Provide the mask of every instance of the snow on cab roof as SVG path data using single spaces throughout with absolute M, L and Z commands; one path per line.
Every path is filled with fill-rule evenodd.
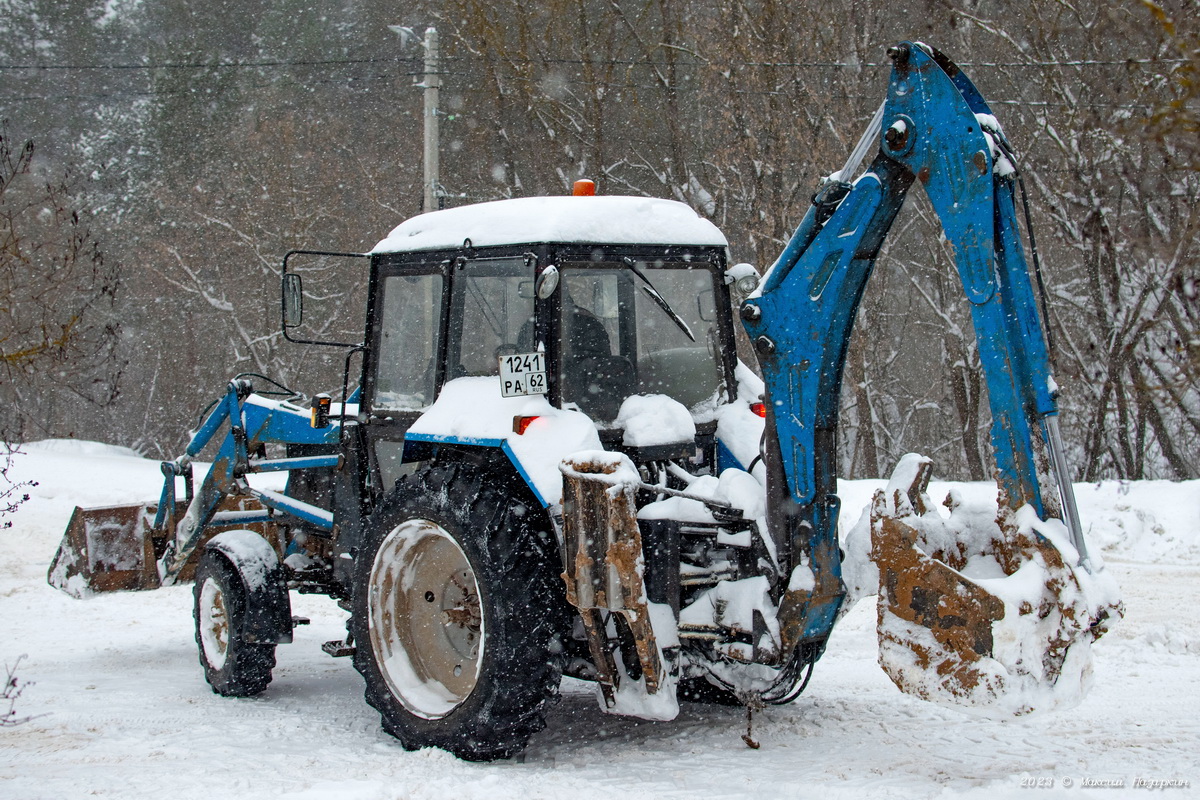
M 570 243 L 727 246 L 727 240 L 717 227 L 683 203 L 663 199 L 621 196 L 560 196 L 521 198 L 488 202 L 422 214 L 403 222 L 374 247 L 373 253 L 405 252 L 460 247 L 467 238 L 476 247 L 557 242 Z

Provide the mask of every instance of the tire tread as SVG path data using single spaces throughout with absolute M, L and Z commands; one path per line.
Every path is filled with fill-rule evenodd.
M 365 679 L 365 700 L 380 713 L 383 727 L 409 750 L 434 745 L 466 760 L 483 761 L 511 757 L 522 750 L 531 736 L 545 726 L 544 709 L 557 694 L 562 668 L 550 654 L 550 642 L 562 627 L 557 612 L 562 593 L 554 563 L 559 559 L 557 548 L 548 548 L 538 521 L 541 515 L 522 499 L 495 486 L 485 474 L 462 464 L 431 466 L 401 480 L 373 517 L 368 545 L 355 567 L 354 613 L 350 623 L 356 641 L 355 666 Z M 499 659 L 460 708 L 438 720 L 425 720 L 409 713 L 393 696 L 378 671 L 370 644 L 366 603 L 368 577 L 374 556 L 385 534 L 402 521 L 426 514 L 463 532 L 462 546 L 471 555 L 478 582 L 489 582 L 493 608 L 484 610 L 485 619 L 505 629 L 484 660 Z
M 276 664 L 276 644 L 247 643 L 241 640 L 239 632 L 247 610 L 247 599 L 243 585 L 234 568 L 222 555 L 208 550 L 202 556 L 196 570 L 194 596 L 195 637 L 206 679 L 214 693 L 230 697 L 249 697 L 262 693 L 271 682 L 273 669 Z M 217 581 L 225 598 L 230 627 L 229 644 L 225 662 L 219 670 L 208 663 L 200 631 L 201 623 L 201 594 L 205 580 L 210 577 Z

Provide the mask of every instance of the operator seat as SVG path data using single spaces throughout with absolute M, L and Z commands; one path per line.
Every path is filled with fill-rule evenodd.
M 612 353 L 611 340 L 601 320 L 588 310 L 574 303 L 568 294 L 564 293 L 562 359 L 564 401 L 575 402 L 587 415 L 600 422 L 609 422 L 615 418 L 624 399 L 633 392 L 637 380 L 633 365 L 628 359 Z

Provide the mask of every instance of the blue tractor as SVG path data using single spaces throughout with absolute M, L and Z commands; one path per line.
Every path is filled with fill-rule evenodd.
M 283 331 L 303 346 L 341 346 L 348 354 L 343 393 L 302 403 L 256 394 L 249 379 L 235 378 L 180 458 L 163 464 L 165 488 L 156 506 L 77 510 L 50 573 L 51 583 L 75 594 L 195 581 L 195 622 L 201 663 L 214 692 L 239 697 L 261 692 L 270 681 L 276 647 L 294 636 L 289 591 L 325 593 L 350 613 L 346 638 L 324 645 L 332 656 L 351 656 L 386 730 L 410 748 L 434 746 L 476 761 L 512 756 L 536 733 L 564 674 L 595 682 L 605 711 L 657 719 L 674 718 L 680 700 L 744 704 L 789 703 L 803 690 L 847 601 L 839 542 L 836 449 L 840 385 L 850 331 L 877 254 L 912 182 L 920 181 L 939 214 L 971 306 L 991 403 L 1001 512 L 981 549 L 945 545 L 948 523 L 927 503 L 928 460 L 908 459 L 872 505 L 869 553 L 879 573 L 880 661 L 899 687 L 926 697 L 1023 713 L 1088 680 L 1090 643 L 1120 608 L 1110 580 L 1084 545 L 1058 432 L 1055 383 L 1016 217 L 1017 164 L 998 124 L 967 76 L 925 45 L 904 43 L 890 50 L 894 63 L 887 99 L 846 167 L 825 181 L 787 248 L 761 279 L 752 267 L 729 264 L 723 233 L 682 203 L 644 198 L 582 196 L 504 200 L 423 214 L 401 224 L 367 254 L 288 253 L 283 266 Z M 340 343 L 303 339 L 305 291 L 295 258 L 342 255 L 370 269 L 363 341 Z M 739 362 L 734 335 L 742 324 L 759 368 Z M 217 449 L 210 470 L 194 483 L 192 463 L 211 442 Z M 287 488 L 266 488 L 251 475 L 287 471 Z M 877 134 L 875 159 L 858 174 Z

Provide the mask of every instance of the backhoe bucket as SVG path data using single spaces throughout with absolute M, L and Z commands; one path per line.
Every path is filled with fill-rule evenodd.
M 886 492 L 876 493 L 871 512 L 871 556 L 879 571 L 878 630 L 880 665 L 901 690 L 925 699 L 1002 715 L 1017 715 L 1078 704 L 1091 684 L 1091 645 L 1123 611 L 1114 581 L 1098 566 L 1093 573 L 1074 565 L 1077 557 L 1059 520 L 1041 521 L 1029 506 L 1013 513 L 1002 500 L 996 519 L 966 507 L 952 495 L 946 503 L 952 513 L 948 519 L 932 509 L 925 493 L 932 464 L 920 456 L 907 456 L 898 467 Z
M 118 591 L 155 589 L 162 586 L 156 561 L 162 556 L 173 533 L 153 528 L 158 504 L 146 504 L 92 508 L 75 508 L 47 575 L 49 584 L 77 598 L 85 598 L 94 594 Z M 196 563 L 207 539 L 222 531 L 237 528 L 249 529 L 259 533 L 279 551 L 280 545 L 275 524 L 259 522 L 206 526 L 202 539 L 175 582 L 185 582 L 193 580 Z M 218 505 L 218 510 L 228 512 L 265 511 L 258 502 L 250 498 L 229 496 Z M 185 506 L 180 503 L 176 518 L 182 515 Z

